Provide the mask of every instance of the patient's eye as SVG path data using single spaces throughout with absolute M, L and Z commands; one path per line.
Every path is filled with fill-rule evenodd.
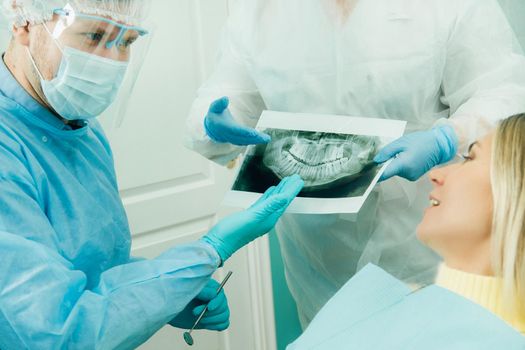
M 459 155 L 463 158 L 464 162 L 463 163 L 474 160 L 475 156 L 475 147 L 477 147 L 479 146 L 478 142 L 474 142 L 474 143 L 470 145 L 468 149 L 468 153 L 463 155 Z
M 464 161 L 464 163 L 470 161 L 474 159 L 469 155 L 461 155 L 461 157 Z
M 472 149 L 466 154 L 461 155 L 462 160 L 463 158 L 463 163 L 465 163 L 471 161 L 475 159 L 475 153 Z

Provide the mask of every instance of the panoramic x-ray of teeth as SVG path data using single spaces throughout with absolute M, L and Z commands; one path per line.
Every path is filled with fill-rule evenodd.
M 322 189 L 344 182 L 348 182 L 358 177 L 373 164 L 373 159 L 378 149 L 379 139 L 374 137 L 342 134 L 285 130 L 267 130 L 273 141 L 267 146 L 263 158 L 263 163 L 281 179 L 294 174 L 300 175 L 305 183 L 304 191 L 310 191 Z
M 277 129 L 267 129 L 263 131 L 271 136 L 272 140 L 269 144 L 252 147 L 247 153 L 232 189 L 238 191 L 257 192 L 261 193 L 270 186 L 276 185 L 284 177 L 297 174 L 303 178 L 305 185 L 298 197 L 329 198 L 342 198 L 362 196 L 368 188 L 380 168 L 372 161 L 381 146 L 381 140 L 375 136 L 370 136 Z

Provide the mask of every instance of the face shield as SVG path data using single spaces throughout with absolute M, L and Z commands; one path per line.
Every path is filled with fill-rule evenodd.
M 76 9 L 74 5 L 68 4 L 63 8 L 54 10 L 54 20 L 43 24 L 48 34 L 56 45 L 60 59 L 55 60 L 55 66 L 48 67 L 51 72 L 51 78 L 46 78 L 35 62 L 35 67 L 40 75 L 42 90 L 49 105 L 65 120 L 85 120 L 95 118 L 104 113 L 113 117 L 116 124 L 120 125 L 126 111 L 125 106 L 128 101 L 149 46 L 150 31 L 139 25 L 122 21 L 123 15 L 116 20 L 109 16 L 103 16 Z

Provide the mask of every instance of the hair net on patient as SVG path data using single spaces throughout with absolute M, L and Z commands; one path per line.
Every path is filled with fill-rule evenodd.
M 146 16 L 148 7 L 149 1 L 145 0 L 2 0 L 3 4 L 2 11 L 7 18 L 10 25 L 23 26 L 28 23 L 35 24 L 39 24 L 51 20 L 54 10 L 62 8 L 68 4 L 82 13 L 107 17 L 117 21 L 132 25 L 139 25 Z

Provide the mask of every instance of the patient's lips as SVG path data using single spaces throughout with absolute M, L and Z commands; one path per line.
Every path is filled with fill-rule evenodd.
M 432 207 L 436 207 L 440 205 L 441 203 L 442 202 L 431 194 L 429 198 L 430 202 L 430 206 Z
M 273 141 L 268 146 L 263 158 L 263 163 L 269 168 L 280 178 L 296 174 L 300 175 L 305 182 L 305 189 L 310 189 L 321 186 L 325 187 L 327 185 L 347 177 L 358 175 L 366 166 L 370 165 L 377 150 L 378 139 L 371 137 L 309 132 L 287 131 L 280 131 L 270 132 Z

